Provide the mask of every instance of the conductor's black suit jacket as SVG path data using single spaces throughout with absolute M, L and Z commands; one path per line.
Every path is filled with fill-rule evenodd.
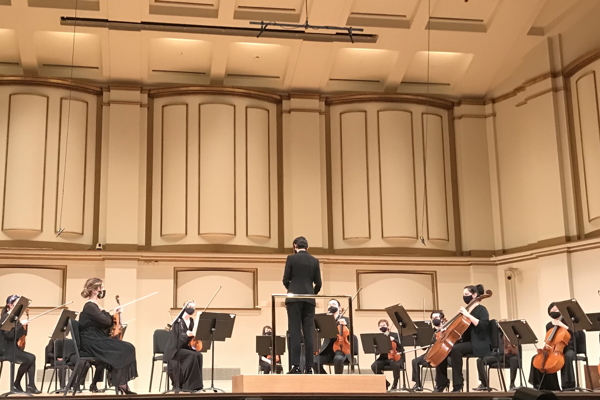
M 300 251 L 287 257 L 283 279 L 283 283 L 289 293 L 298 294 L 309 294 L 311 295 L 318 294 L 321 288 L 322 284 L 319 262 L 316 258 L 311 255 L 306 251 Z M 288 298 L 285 303 L 300 301 L 305 301 L 315 305 L 316 303 L 314 299 Z

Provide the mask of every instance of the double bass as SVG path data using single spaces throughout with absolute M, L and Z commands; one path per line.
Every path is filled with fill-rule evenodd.
M 568 344 L 571 338 L 571 335 L 566 328 L 556 325 L 553 328 L 547 331 L 543 348 L 536 350 L 539 352 L 534 357 L 533 362 L 533 366 L 542 373 L 555 373 L 562 369 L 565 363 L 564 353 L 564 349 Z
M 446 359 L 454 346 L 462 337 L 471 324 L 473 322 L 461 313 L 459 313 L 454 317 L 450 321 L 443 325 L 439 332 L 436 333 L 436 341 L 429 349 L 426 355 L 425 359 L 432 367 L 436 367 Z M 492 290 L 486 290 L 486 292 L 470 301 L 468 305 L 465 307 L 467 311 L 471 312 L 479 303 L 482 300 L 492 296 Z

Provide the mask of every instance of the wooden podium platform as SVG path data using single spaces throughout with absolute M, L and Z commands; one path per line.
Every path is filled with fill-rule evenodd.
M 232 389 L 232 393 L 352 393 L 386 393 L 385 375 L 362 375 L 358 374 L 334 375 L 272 374 L 258 375 L 243 375 L 233 376 Z

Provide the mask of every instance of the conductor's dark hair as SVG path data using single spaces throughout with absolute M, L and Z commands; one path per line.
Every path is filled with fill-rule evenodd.
M 292 245 L 296 245 L 298 249 L 307 249 L 308 247 L 308 242 L 306 238 L 302 236 L 295 238 Z
M 430 319 L 432 318 L 434 314 L 438 314 L 440 315 L 440 319 L 444 319 L 445 317 L 444 313 L 442 312 L 444 311 L 439 310 L 435 310 L 433 311 L 432 311 L 430 315 Z
M 480 284 L 476 285 L 471 285 L 465 286 L 464 290 L 465 289 L 466 289 L 472 294 L 476 294 L 479 296 L 483 295 L 485 293 L 484 286 Z

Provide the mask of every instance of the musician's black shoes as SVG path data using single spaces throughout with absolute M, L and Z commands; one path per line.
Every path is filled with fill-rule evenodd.
M 443 392 L 449 388 L 449 383 L 446 384 L 442 386 L 437 386 L 434 388 L 434 392 Z
M 93 393 L 97 393 L 99 392 L 99 388 L 98 390 L 96 383 L 92 383 L 89 388 L 89 391 Z
M 513 383 L 511 383 L 509 389 L 509 391 L 516 391 L 517 388 L 516 387 Z
M 18 393 L 24 393 L 24 392 L 21 386 L 20 387 L 20 383 L 16 382 L 14 384 L 14 391 Z
M 459 386 L 454 386 L 452 392 L 453 393 L 457 393 L 462 392 L 463 388 L 463 385 L 457 385 Z
M 423 391 L 423 388 L 417 384 L 415 384 L 412 389 L 412 390 L 416 392 L 420 392 Z
M 26 388 L 26 393 L 33 394 L 40 394 L 41 392 L 41 391 L 37 389 L 38 388 L 33 385 L 28 385 Z
M 299 366 L 295 366 L 293 365 L 288 373 L 289 374 L 302 374 L 302 371 Z
M 313 368 L 311 367 L 306 367 L 304 371 L 304 374 L 314 374 Z
M 478 387 L 472 389 L 475 391 L 487 391 L 489 390 L 488 387 L 482 384 L 478 385 Z

